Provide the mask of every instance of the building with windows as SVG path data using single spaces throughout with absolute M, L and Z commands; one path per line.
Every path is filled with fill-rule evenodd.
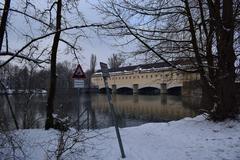
M 162 93 L 177 94 L 181 94 L 183 83 L 189 81 L 199 80 L 201 76 L 197 73 L 192 73 L 179 71 L 170 67 L 167 63 L 161 62 L 162 63 L 147 64 L 143 64 L 131 66 L 123 67 L 115 69 L 109 69 L 110 74 L 110 78 L 108 78 L 108 82 L 110 90 L 114 93 L 138 94 L 158 94 Z M 104 82 L 102 76 L 101 69 L 93 75 L 91 80 L 93 85 L 97 86 L 100 92 L 104 92 L 106 88 L 105 89 Z M 189 67 L 186 64 L 185 67 Z

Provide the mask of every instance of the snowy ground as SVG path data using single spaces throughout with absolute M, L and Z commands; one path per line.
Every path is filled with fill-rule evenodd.
M 230 121 L 219 123 L 210 122 L 204 119 L 202 115 L 194 118 L 186 118 L 179 121 L 174 121 L 167 123 L 150 123 L 136 127 L 124 128 L 120 130 L 122 137 L 124 148 L 127 156 L 126 160 L 208 160 L 240 160 L 240 121 Z M 104 160 L 116 160 L 121 159 L 120 153 L 116 137 L 114 127 L 110 128 L 87 132 L 80 136 L 84 142 L 78 143 L 63 154 L 62 159 Z M 59 140 L 59 132 L 52 130 L 46 131 L 39 129 L 33 129 L 31 130 L 23 130 L 15 132 L 22 141 L 21 144 L 25 157 L 21 159 L 34 159 L 38 160 L 53 159 L 56 154 L 56 147 Z M 69 148 L 73 141 L 77 141 L 77 139 L 71 139 L 75 136 L 71 136 L 70 140 L 67 144 Z M 68 134 L 75 132 L 71 131 Z

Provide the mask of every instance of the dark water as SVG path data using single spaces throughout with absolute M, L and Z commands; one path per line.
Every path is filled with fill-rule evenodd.
M 150 122 L 162 122 L 180 119 L 186 117 L 192 117 L 197 115 L 199 104 L 199 99 L 187 99 L 180 96 L 160 95 L 155 96 L 139 95 L 113 95 L 112 98 L 117 115 L 120 127 L 125 127 L 134 126 Z M 101 128 L 108 127 L 113 125 L 112 117 L 109 108 L 107 98 L 105 94 L 83 94 L 79 97 L 67 94 L 59 94 L 56 98 L 55 112 L 60 115 L 70 116 L 73 127 L 90 128 Z M 36 95 L 31 97 L 31 100 L 28 100 L 31 95 L 16 95 L 10 97 L 18 122 L 21 128 L 40 128 L 44 127 L 45 117 L 46 99 L 47 99 L 46 95 Z M 10 128 L 14 128 L 13 122 L 7 102 L 3 96 L 0 96 L 0 108 L 2 113 L 0 118 L 9 124 L 6 125 Z

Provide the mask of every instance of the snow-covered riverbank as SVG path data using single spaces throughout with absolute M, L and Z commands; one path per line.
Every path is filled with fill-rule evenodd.
M 240 121 L 230 121 L 219 123 L 208 122 L 202 115 L 194 118 L 186 118 L 178 121 L 174 121 L 167 123 L 150 123 L 136 127 L 124 128 L 120 130 L 125 151 L 127 156 L 126 160 L 208 160 L 240 160 Z M 87 132 L 80 136 L 84 142 L 78 143 L 70 149 L 65 152 L 62 157 L 63 159 L 104 160 L 116 160 L 121 159 L 120 153 L 116 137 L 114 127 L 110 128 Z M 52 159 L 56 154 L 56 148 L 60 133 L 54 130 L 45 131 L 41 129 L 33 129 L 31 130 L 21 130 L 14 133 L 20 137 L 23 151 L 25 155 L 24 159 L 35 159 L 39 160 Z M 71 143 L 76 141 L 72 135 L 69 139 L 73 138 L 73 141 L 67 142 L 69 147 Z

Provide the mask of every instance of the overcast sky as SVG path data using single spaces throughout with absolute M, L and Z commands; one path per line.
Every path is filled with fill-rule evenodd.
M 85 59 L 81 60 L 81 62 L 84 69 L 86 65 L 88 69 L 89 67 L 90 58 L 91 54 L 96 54 L 97 58 L 97 63 L 98 65 L 100 61 L 105 62 L 107 62 L 108 57 L 110 57 L 113 53 L 117 53 L 121 48 L 119 48 L 113 47 L 113 41 L 111 38 L 107 38 L 99 37 L 94 33 L 89 31 L 87 33 L 89 37 L 88 39 L 83 39 L 80 45 L 81 45 L 83 50 L 81 51 Z M 100 22 L 102 21 L 96 10 L 94 10 L 92 6 L 85 0 L 81 0 L 80 3 L 80 10 L 83 14 L 89 23 Z M 62 56 L 61 59 L 66 59 L 67 57 Z M 91 3 L 94 1 L 90 1 Z
M 80 62 L 84 70 L 85 70 L 91 66 L 89 66 L 91 54 L 96 54 L 97 58 L 97 68 L 99 68 L 99 62 L 103 62 L 107 63 L 107 59 L 114 53 L 118 53 L 122 49 L 124 48 L 120 47 L 115 47 L 112 45 L 116 42 L 115 41 L 109 37 L 100 37 L 94 33 L 88 30 L 86 32 L 89 37 L 89 38 L 82 39 L 80 43 L 81 43 L 82 50 L 81 52 L 84 58 L 80 60 Z M 82 12 L 88 23 L 97 23 L 102 22 L 102 20 L 100 16 L 90 3 L 94 3 L 95 0 L 81 0 L 80 3 L 80 11 Z M 64 55 L 60 55 L 59 57 L 59 61 L 69 60 L 71 61 L 73 57 L 71 55 L 71 57 Z

